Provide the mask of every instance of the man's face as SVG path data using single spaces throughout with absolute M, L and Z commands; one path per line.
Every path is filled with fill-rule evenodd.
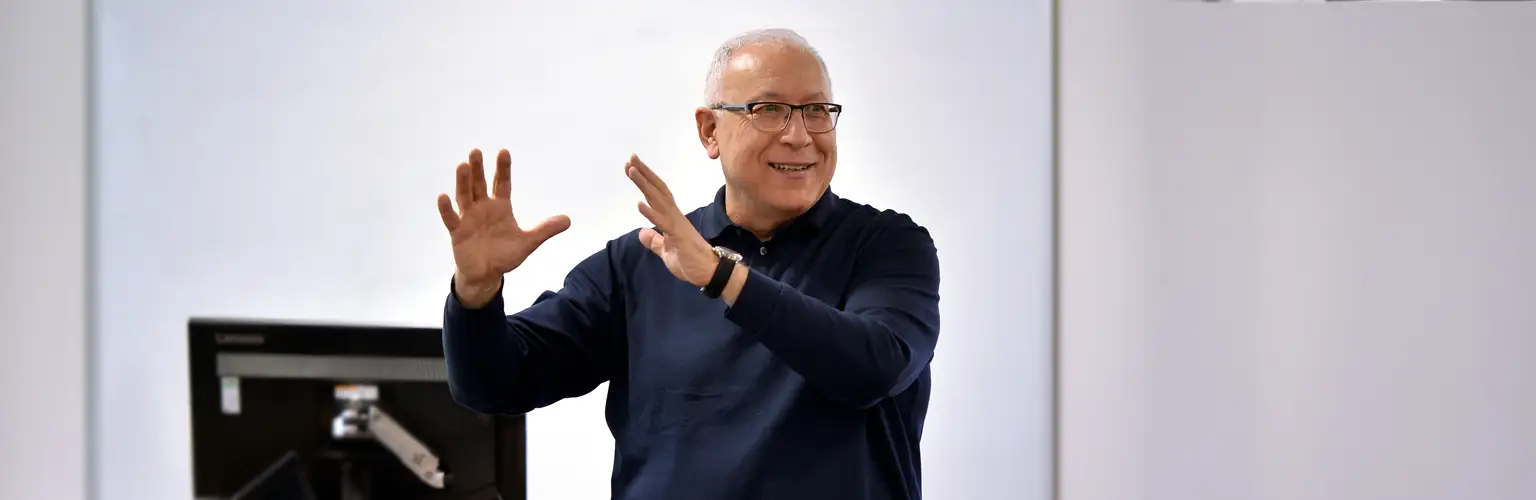
M 797 214 L 806 210 L 816 202 L 830 184 L 836 165 L 836 131 L 814 132 L 819 130 L 815 121 L 808 122 L 803 110 L 792 112 L 782 129 L 771 131 L 778 125 L 762 126 L 773 121 L 757 120 L 758 124 L 744 111 L 714 111 L 700 109 L 697 116 L 700 136 L 711 158 L 721 159 L 727 183 L 744 201 L 779 213 Z M 797 105 L 829 102 L 829 82 L 815 57 L 799 49 L 777 45 L 753 45 L 737 50 L 722 76 L 722 101 L 729 105 L 775 102 Z

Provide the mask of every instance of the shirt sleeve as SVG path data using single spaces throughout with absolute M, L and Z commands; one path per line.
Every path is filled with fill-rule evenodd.
M 939 266 L 936 249 L 928 231 L 902 215 L 872 239 L 864 255 L 858 256 L 845 305 L 841 310 L 756 271 L 751 271 L 733 306 L 725 313 L 728 319 L 759 338 L 762 344 L 818 389 L 833 398 L 863 409 L 906 390 L 931 362 L 939 333 Z
M 622 294 L 613 261 L 613 244 L 584 260 L 566 276 L 562 290 L 543 292 L 530 307 L 508 316 L 500 290 L 488 305 L 473 310 L 464 306 L 450 288 L 445 307 L 443 337 L 449 388 L 454 399 L 465 407 L 484 414 L 520 414 L 555 403 L 562 399 L 584 395 L 610 379 L 624 330 Z

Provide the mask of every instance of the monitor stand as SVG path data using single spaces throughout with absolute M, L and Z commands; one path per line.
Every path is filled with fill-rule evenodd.
M 398 497 L 400 493 L 391 489 L 388 484 L 398 484 L 396 475 L 400 469 L 394 456 L 374 443 L 362 442 L 343 442 L 333 441 L 317 452 L 316 458 L 323 468 L 331 473 L 326 475 L 327 480 L 317 492 L 322 500 L 373 500 Z
M 315 500 L 316 496 L 310 483 L 302 462 L 294 451 L 286 453 L 232 496 L 230 500 Z
M 340 500 L 372 500 L 370 465 L 363 461 L 357 460 L 349 460 L 341 463 L 340 474 Z
M 372 385 L 338 385 L 334 394 L 341 409 L 332 421 L 331 437 L 341 443 L 367 441 L 377 442 L 412 473 L 415 478 L 433 489 L 444 489 L 449 478 L 439 467 L 439 458 L 392 417 L 377 405 L 378 388 Z M 342 476 L 343 500 L 367 500 L 372 469 L 369 458 L 376 458 L 342 453 Z M 348 492 L 359 492 L 360 498 Z

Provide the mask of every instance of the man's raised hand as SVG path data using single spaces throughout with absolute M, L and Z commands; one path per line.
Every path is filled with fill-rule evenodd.
M 439 194 L 437 202 L 442 220 L 451 237 L 455 266 L 455 291 L 461 303 L 469 307 L 479 307 L 491 301 L 499 290 L 503 275 L 519 267 L 529 255 L 550 238 L 570 228 L 570 219 L 563 215 L 548 218 L 528 229 L 521 228 L 514 217 L 510 197 L 510 153 L 504 149 L 498 153 L 494 181 L 488 193 L 481 152 L 477 148 L 469 154 L 469 161 L 458 165 L 456 175 L 456 188 L 453 200 L 446 194 Z
M 656 228 L 642 228 L 637 235 L 641 243 L 662 259 L 667 268 L 679 279 L 701 287 L 709 283 L 719 262 L 710 244 L 704 239 L 677 205 L 674 197 L 666 183 L 649 167 L 633 154 L 625 165 L 625 174 L 641 191 L 646 201 L 638 202 L 638 209 Z

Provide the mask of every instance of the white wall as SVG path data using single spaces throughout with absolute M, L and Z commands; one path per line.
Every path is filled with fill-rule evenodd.
M 0 2 L 0 498 L 21 500 L 42 499 L 85 499 L 87 491 L 87 209 L 87 26 L 85 1 L 8 1 Z
M 1358 4 L 1315 6 L 1233 6 L 1124 1 L 1067 2 L 1062 9 L 1062 354 L 1062 496 L 1064 500 L 1211 499 L 1446 499 L 1512 500 L 1536 497 L 1536 327 L 1536 223 L 1536 58 L 1536 4 Z
M 925 485 L 931 498 L 981 498 L 1004 490 L 1017 498 L 1048 498 L 1050 454 L 1049 223 L 1049 5 L 1045 0 L 934 2 L 803 2 L 799 5 L 577 2 L 195 2 L 99 1 L 100 99 L 100 322 L 95 415 L 97 484 L 103 499 L 184 498 L 190 493 L 183 322 L 192 314 L 438 325 L 452 262 L 433 198 L 452 187 L 452 169 L 472 147 L 513 150 L 516 208 L 530 218 L 568 212 L 575 224 L 509 278 L 508 303 L 525 305 L 603 242 L 645 222 L 633 209 L 638 196 L 618 167 L 632 151 L 657 168 L 686 206 L 707 203 L 722 178 L 695 141 L 691 115 L 700 98 L 704 70 L 716 44 L 745 29 L 775 26 L 798 28 L 825 52 L 846 115 L 840 126 L 841 164 L 834 188 L 849 198 L 909 212 L 935 232 L 944 264 L 944 333 L 935 367 L 935 387 L 924 451 Z M 606 498 L 612 456 L 598 392 L 536 412 L 530 416 L 530 488 L 533 499 Z

